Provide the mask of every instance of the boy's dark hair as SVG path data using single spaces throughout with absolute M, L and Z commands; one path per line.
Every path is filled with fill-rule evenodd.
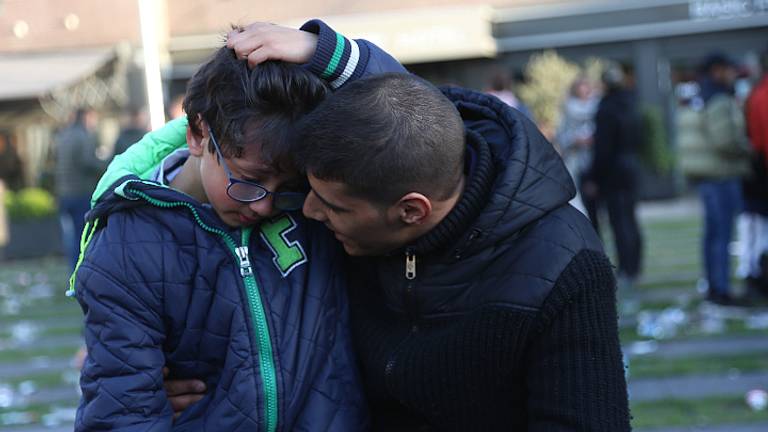
M 433 199 L 446 199 L 454 193 L 460 181 L 464 163 L 465 141 L 463 123 L 454 105 L 433 85 L 413 75 L 390 73 L 375 76 L 350 83 L 332 95 L 299 122 L 294 142 L 297 165 L 319 179 L 344 183 L 351 193 L 383 205 L 390 205 L 409 192 L 417 191 Z
M 250 70 L 245 60 L 238 60 L 233 50 L 223 47 L 216 51 L 208 61 L 202 65 L 189 82 L 183 104 L 191 130 L 199 136 L 203 133 L 195 120 L 200 116 L 213 129 L 224 157 L 240 157 L 246 144 L 254 141 L 258 143 L 262 161 L 283 170 L 292 168 L 288 139 L 291 128 L 298 118 L 312 109 L 324 99 L 329 90 L 325 83 L 301 66 L 279 62 L 265 62 Z M 213 153 L 215 148 L 209 143 L 208 150 Z

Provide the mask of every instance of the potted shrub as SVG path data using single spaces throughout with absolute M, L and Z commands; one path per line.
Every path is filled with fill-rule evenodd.
M 15 192 L 7 192 L 4 202 L 9 223 L 9 241 L 4 252 L 5 258 L 11 259 L 30 258 L 56 254 L 60 254 L 62 250 L 60 228 L 54 196 L 42 188 L 26 188 Z

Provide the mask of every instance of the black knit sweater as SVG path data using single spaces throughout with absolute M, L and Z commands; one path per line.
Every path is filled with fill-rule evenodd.
M 362 366 L 376 430 L 539 431 L 629 431 L 627 399 L 619 348 L 611 266 L 603 254 L 585 250 L 578 255 L 560 276 L 540 311 L 490 304 L 464 314 L 415 322 L 384 307 L 384 300 L 367 290 L 354 290 L 352 304 L 354 341 Z
M 427 234 L 391 256 L 357 260 L 350 266 L 352 329 L 376 430 L 536 431 L 625 431 L 630 429 L 626 387 L 618 335 L 614 278 L 610 264 L 590 223 L 567 203 L 574 194 L 573 184 L 559 157 L 532 124 L 494 98 L 459 89 L 446 89 L 445 94 L 453 100 L 465 121 L 471 166 L 462 197 L 446 218 Z M 415 278 L 406 277 L 404 255 L 416 260 Z

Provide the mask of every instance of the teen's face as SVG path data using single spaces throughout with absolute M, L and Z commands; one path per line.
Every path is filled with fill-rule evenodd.
M 234 178 L 257 183 L 270 191 L 290 190 L 292 186 L 301 182 L 301 178 L 297 173 L 287 172 L 281 172 L 266 164 L 261 160 L 257 145 L 246 145 L 241 157 L 235 158 L 227 158 L 219 160 L 216 154 L 208 151 L 207 136 L 204 141 L 205 149 L 201 157 L 200 170 L 202 185 L 209 203 L 214 209 L 223 222 L 232 227 L 244 226 L 257 224 L 266 219 L 274 216 L 280 212 L 273 206 L 272 193 L 260 200 L 250 203 L 242 203 L 231 198 L 227 193 L 229 178 L 221 163 L 225 163 Z
M 306 217 L 322 222 L 333 232 L 348 254 L 354 256 L 369 256 L 382 255 L 400 247 L 404 244 L 403 233 L 395 215 L 394 208 L 384 209 L 370 202 L 347 193 L 345 184 L 337 182 L 321 180 L 309 174 L 308 178 L 311 189 L 304 203 L 303 212 Z

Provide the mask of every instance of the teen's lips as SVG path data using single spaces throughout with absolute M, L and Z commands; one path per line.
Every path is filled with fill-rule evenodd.
M 343 243 L 344 242 L 343 238 L 344 236 L 335 231 L 327 222 L 325 225 L 327 229 L 334 233 L 336 239 L 341 242 Z

